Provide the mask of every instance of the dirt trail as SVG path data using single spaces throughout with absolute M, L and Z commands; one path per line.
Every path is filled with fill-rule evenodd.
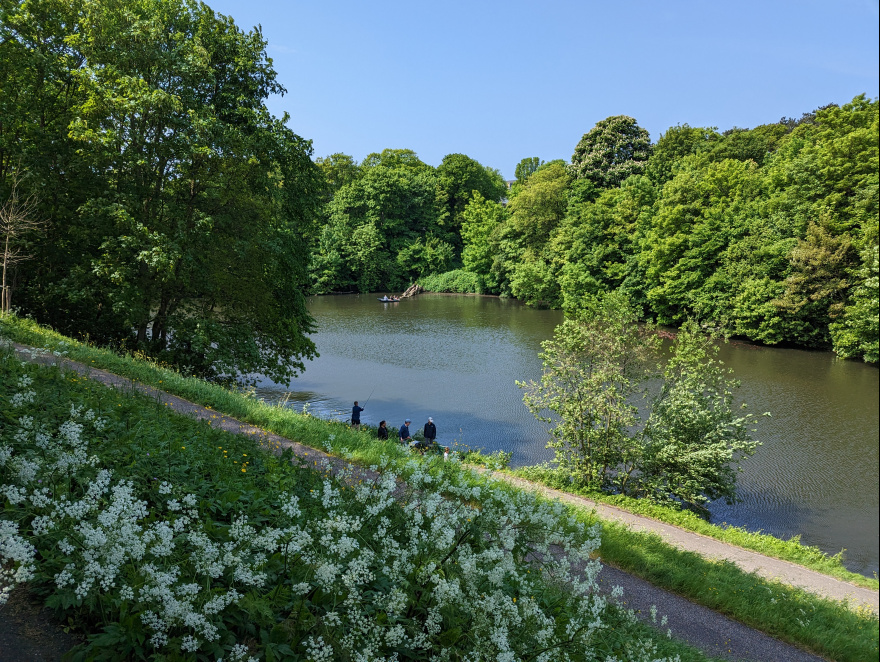
M 648 622 L 651 607 L 656 606 L 658 617 L 667 616 L 668 622 L 663 631 L 669 628 L 675 636 L 711 655 L 731 660 L 777 660 L 781 662 L 818 662 L 821 658 L 775 639 L 700 605 L 696 604 L 613 567 L 605 566 L 600 576 L 600 586 L 608 592 L 615 584 L 624 588 L 624 606 L 634 609 Z M 550 497 L 596 509 L 600 517 L 624 522 L 635 529 L 652 531 L 661 535 L 672 544 L 715 558 L 725 558 L 748 570 L 792 584 L 821 595 L 865 605 L 877 610 L 878 594 L 788 563 L 761 555 L 653 520 L 499 473 L 498 478 L 527 489 L 539 491 Z M 101 383 L 118 388 L 136 389 L 157 398 L 169 408 L 208 422 L 213 426 L 238 434 L 263 437 L 293 451 L 296 455 L 320 461 L 325 459 L 338 469 L 348 464 L 344 460 L 269 432 L 155 388 L 133 382 L 126 378 L 65 359 L 62 365 Z M 19 655 L 14 651 L 4 650 L 0 649 L 0 662 L 61 659 L 47 651 L 46 656 Z M 10 630 L 17 626 L 0 611 L 0 630 Z M 27 348 L 15 345 L 21 356 L 32 360 L 56 362 L 54 358 L 35 360 Z

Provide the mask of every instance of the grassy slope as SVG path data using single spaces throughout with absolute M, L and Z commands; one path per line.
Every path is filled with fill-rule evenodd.
M 604 559 L 657 585 L 685 596 L 765 632 L 833 659 L 859 660 L 868 652 L 876 659 L 878 648 L 878 623 L 876 615 L 852 610 L 846 606 L 744 572 L 733 564 L 712 562 L 692 553 L 680 551 L 665 543 L 656 535 L 633 532 L 619 525 L 604 522 L 601 553 Z M 27 321 L 13 318 L 0 321 L 0 333 L 21 343 L 63 351 L 71 358 L 155 386 L 317 448 L 326 448 L 328 433 L 332 430 L 337 448 L 345 448 L 350 459 L 369 465 L 377 463 L 380 457 L 397 454 L 400 446 L 381 444 L 364 433 L 356 433 L 343 426 L 296 414 L 195 379 L 185 377 L 147 362 L 117 355 L 112 352 L 79 344 Z M 834 564 L 834 557 L 825 557 L 829 562 L 815 563 L 815 553 L 804 554 L 804 561 L 780 556 L 796 542 L 781 542 L 781 546 L 771 546 L 771 554 L 829 574 L 827 567 Z M 590 522 L 595 516 L 584 508 L 576 515 Z M 745 536 L 743 547 L 754 548 Z M 850 572 L 854 579 L 872 581 Z

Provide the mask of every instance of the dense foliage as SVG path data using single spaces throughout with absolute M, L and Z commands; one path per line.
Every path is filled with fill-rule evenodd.
M 443 268 L 471 272 L 475 277 L 431 277 L 429 290 L 458 291 L 466 284 L 470 291 L 516 297 L 528 304 L 576 310 L 584 299 L 618 289 L 639 306 L 643 316 L 662 324 L 677 325 L 696 318 L 722 332 L 770 344 L 787 343 L 834 350 L 842 356 L 878 361 L 878 131 L 878 102 L 861 96 L 842 106 L 830 105 L 796 119 L 784 118 L 775 124 L 726 131 L 682 125 L 670 128 L 653 146 L 633 118 L 620 116 L 601 121 L 579 141 L 571 163 L 525 158 L 517 167 L 517 179 L 502 200 L 476 187 L 462 210 L 450 205 L 447 191 L 438 184 L 435 199 L 422 191 L 407 212 L 413 222 L 398 240 L 411 247 L 403 261 L 392 254 L 377 261 L 380 265 L 395 262 L 394 278 L 362 280 L 388 288 Z M 357 277 L 325 279 L 320 268 L 327 260 L 321 252 L 315 264 L 319 292 L 355 286 Z M 353 260 L 334 273 L 345 273 L 359 263 Z M 352 243 L 353 229 L 337 244 Z M 330 219 L 335 219 L 337 206 L 329 205 Z M 389 246 L 397 234 L 381 238 Z
M 392 472 L 336 475 L 311 463 L 296 464 L 289 451 L 279 457 L 254 441 L 166 411 L 160 402 L 88 383 L 78 375 L 22 362 L 0 346 L 0 491 L 6 499 L 0 522 L 0 604 L 13 584 L 27 580 L 39 585 L 53 605 L 92 633 L 77 657 L 107 660 L 392 660 L 665 660 L 656 643 L 668 647 L 660 635 L 647 640 L 632 614 L 618 609 L 597 591 L 597 527 L 586 527 L 567 515 L 563 504 L 542 502 L 532 494 L 481 487 L 464 480 L 457 462 L 411 462 L 404 487 Z
M 266 97 L 284 92 L 266 54 L 266 43 L 259 31 L 243 32 L 230 19 L 193 0 L 87 0 L 3 0 L 0 11 L 0 199 L 8 199 L 14 183 L 38 202 L 32 214 L 44 222 L 43 231 L 22 238 L 32 259 L 18 263 L 7 278 L 15 294 L 13 302 L 42 321 L 73 334 L 134 347 L 207 377 L 233 377 L 256 370 L 280 378 L 289 377 L 315 349 L 306 336 L 312 326 L 302 297 L 307 273 L 304 241 L 318 210 L 320 173 L 310 159 L 311 146 L 265 109 Z

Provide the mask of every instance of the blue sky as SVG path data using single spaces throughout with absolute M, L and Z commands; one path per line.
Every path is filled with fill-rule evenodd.
M 449 153 L 464 153 L 512 179 L 516 164 L 525 157 L 569 160 L 578 140 L 599 120 L 618 114 L 634 116 L 655 141 L 670 125 L 750 127 L 794 116 L 831 102 L 842 104 L 861 93 L 878 97 L 878 0 L 723 2 L 619 0 L 615 2 L 459 1 L 440 2 L 392 1 L 206 0 L 215 11 L 232 16 L 244 30 L 260 24 L 269 44 L 268 50 L 287 95 L 268 101 L 273 114 L 290 113 L 292 130 L 313 142 L 316 157 L 343 151 L 358 160 L 386 148 L 409 148 L 435 167 Z

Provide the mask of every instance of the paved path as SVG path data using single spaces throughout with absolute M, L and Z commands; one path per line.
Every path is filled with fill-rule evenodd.
M 711 655 L 731 660 L 777 660 L 781 662 L 820 662 L 821 658 L 779 641 L 716 612 L 605 564 L 600 577 L 600 585 L 605 591 L 618 584 L 623 588 L 625 606 L 636 610 L 647 621 L 652 606 L 656 606 L 659 620 L 663 616 L 667 616 L 667 626 L 674 635 Z M 500 478 L 532 490 L 537 490 L 566 502 L 574 502 L 596 509 L 600 517 L 622 521 L 636 529 L 654 531 L 675 545 L 717 558 L 728 558 L 743 567 L 799 585 L 822 595 L 839 595 L 877 608 L 877 593 L 842 582 L 788 563 L 767 557 L 653 520 L 498 473 Z M 344 460 L 255 427 L 160 390 L 99 369 L 65 360 L 64 366 L 99 382 L 118 388 L 136 389 L 155 397 L 175 411 L 208 421 L 211 425 L 237 434 L 260 435 L 284 448 L 291 448 L 295 454 L 329 462 L 337 468 L 347 464 Z M 33 358 L 23 346 L 15 346 L 22 356 Z M 6 657 L 0 651 L 0 662 L 6 662 L 21 658 Z
M 695 552 L 707 558 L 730 561 L 747 572 L 752 572 L 769 579 L 776 579 L 782 582 L 837 601 L 848 600 L 851 605 L 867 607 L 878 613 L 878 591 L 860 587 L 789 562 L 774 558 L 643 516 L 631 513 L 616 507 L 596 502 L 589 499 L 552 489 L 533 482 L 496 472 L 496 476 L 520 487 L 541 493 L 548 497 L 590 509 L 595 509 L 600 519 L 621 522 L 634 531 L 645 531 L 657 534 L 670 544 L 687 551 Z

